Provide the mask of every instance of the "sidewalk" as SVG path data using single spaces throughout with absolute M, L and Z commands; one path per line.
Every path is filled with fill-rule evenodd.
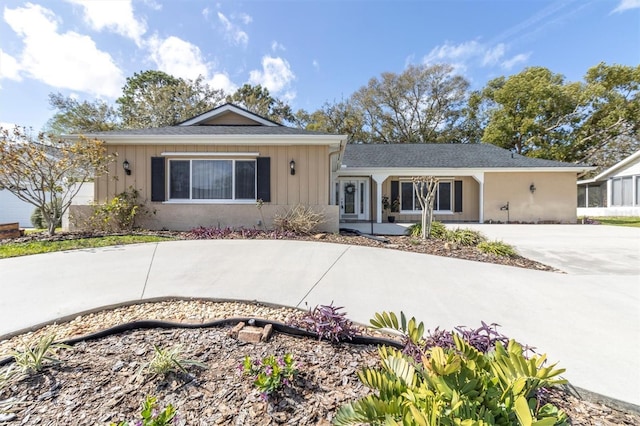
M 200 297 L 227 299 L 254 300 L 282 305 L 303 307 L 331 303 L 345 307 L 351 320 L 364 323 L 378 311 L 403 311 L 425 322 L 426 328 L 480 325 L 481 320 L 500 323 L 504 334 L 536 347 L 567 370 L 565 376 L 576 386 L 640 406 L 640 367 L 637 355 L 640 351 L 640 294 L 637 275 L 576 275 L 545 272 L 383 249 L 310 242 L 249 240 L 211 240 L 206 241 L 178 241 L 62 252 L 0 260 L 0 278 L 2 285 L 0 335 L 102 306 L 163 296 Z

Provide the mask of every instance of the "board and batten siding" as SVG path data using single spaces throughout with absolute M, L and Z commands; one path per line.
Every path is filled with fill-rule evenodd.
M 190 229 L 196 226 L 212 226 L 255 227 L 262 218 L 254 203 L 209 203 L 151 202 L 152 189 L 151 162 L 153 157 L 163 157 L 170 160 L 171 156 L 160 154 L 173 152 L 216 153 L 257 152 L 261 158 L 270 157 L 270 189 L 271 201 L 263 204 L 262 213 L 267 226 L 271 226 L 274 216 L 298 204 L 309 206 L 325 215 L 326 224 L 319 229 L 337 233 L 338 219 L 338 206 L 329 206 L 329 146 L 275 145 L 174 145 L 169 144 L 155 145 L 108 145 L 108 153 L 117 155 L 117 161 L 110 165 L 108 174 L 98 179 L 96 183 L 95 196 L 97 202 L 103 203 L 131 187 L 137 189 L 149 209 L 156 212 L 150 218 L 144 219 L 142 225 L 151 229 L 159 229 L 163 228 L 181 230 Z M 130 163 L 131 175 L 125 175 L 122 165 L 125 159 Z M 295 161 L 296 174 L 291 176 L 289 164 L 291 160 Z M 199 160 L 209 158 L 205 156 L 198 156 Z M 175 158 L 187 159 L 188 155 Z M 165 195 L 168 190 L 165 184 Z

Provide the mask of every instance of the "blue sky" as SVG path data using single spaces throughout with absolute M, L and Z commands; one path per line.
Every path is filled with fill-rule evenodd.
M 313 111 L 326 102 L 348 97 L 371 78 L 388 71 L 399 73 L 409 64 L 450 63 L 471 82 L 473 88 L 481 88 L 491 78 L 518 73 L 527 66 L 545 66 L 572 81 L 581 79 L 588 68 L 602 62 L 637 66 L 640 62 L 640 0 L 544 0 L 352 1 L 305 0 L 295 1 L 113 0 L 5 0 L 0 21 L 0 123 L 15 123 L 39 129 L 52 115 L 47 98 L 52 91 L 88 100 L 99 98 L 111 103 L 118 97 L 126 78 L 141 70 L 158 69 L 180 77 L 194 79 L 200 74 L 214 87 L 230 91 L 245 83 L 261 84 L 293 107 Z

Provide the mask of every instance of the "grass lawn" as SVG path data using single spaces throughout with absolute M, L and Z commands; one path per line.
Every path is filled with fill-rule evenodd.
M 37 241 L 21 243 L 8 243 L 0 245 L 0 259 L 5 258 L 67 250 L 93 248 L 110 246 L 128 244 L 167 241 L 172 239 L 165 237 L 138 235 L 126 235 L 124 236 L 110 236 L 58 241 Z
M 591 217 L 589 218 L 604 225 L 626 226 L 631 227 L 640 227 L 640 217 L 626 217 Z

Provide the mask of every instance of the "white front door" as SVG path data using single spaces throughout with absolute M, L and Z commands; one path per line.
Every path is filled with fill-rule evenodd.
M 339 189 L 340 220 L 367 220 L 369 216 L 369 183 L 367 178 L 341 178 L 338 183 Z

